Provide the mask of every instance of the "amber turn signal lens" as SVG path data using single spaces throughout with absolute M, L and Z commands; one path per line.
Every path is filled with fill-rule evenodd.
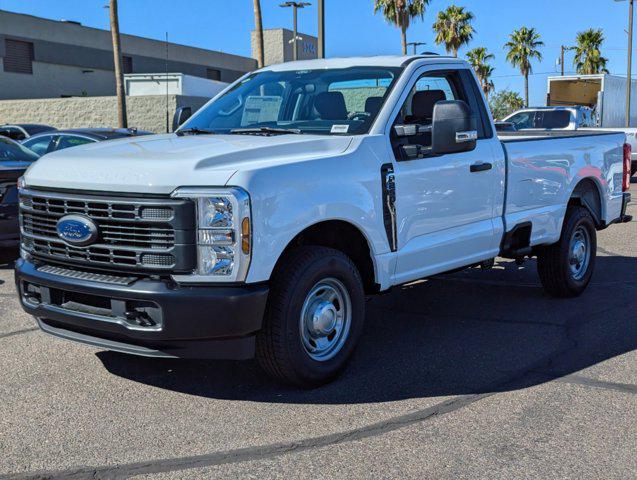
M 251 244 L 250 225 L 250 221 L 247 217 L 243 219 L 241 226 L 241 233 L 242 233 L 241 237 L 242 252 L 246 255 L 250 253 Z

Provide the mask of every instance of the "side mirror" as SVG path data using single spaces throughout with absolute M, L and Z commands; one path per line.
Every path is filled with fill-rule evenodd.
M 172 129 L 173 133 L 175 131 L 192 116 L 192 111 L 191 107 L 185 106 L 187 107 L 181 107 L 177 108 L 173 116 Z
M 434 154 L 445 154 L 471 151 L 475 149 L 478 137 L 477 128 L 477 119 L 472 114 L 468 105 L 463 101 L 440 101 L 435 104 L 434 108 L 432 126 L 432 149 Z

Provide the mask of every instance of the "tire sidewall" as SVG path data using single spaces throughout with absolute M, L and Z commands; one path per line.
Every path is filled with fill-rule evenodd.
M 295 279 L 296 283 L 293 287 L 288 303 L 285 309 L 285 337 L 286 349 L 296 374 L 305 381 L 309 383 L 320 383 L 339 374 L 344 367 L 354 350 L 362 331 L 364 316 L 364 294 L 360 277 L 356 269 L 345 257 L 338 254 L 330 254 L 309 264 L 301 276 Z M 327 278 L 335 278 L 343 284 L 349 293 L 352 311 L 350 328 L 348 337 L 341 349 L 333 358 L 325 361 L 316 361 L 309 356 L 303 347 L 300 330 L 300 317 L 303 305 L 308 293 L 317 283 Z

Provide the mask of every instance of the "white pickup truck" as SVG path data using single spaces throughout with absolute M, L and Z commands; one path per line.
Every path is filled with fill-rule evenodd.
M 537 138 L 515 132 L 500 140 L 470 65 L 457 59 L 432 56 L 316 60 L 274 65 L 244 76 L 204 106 L 175 133 L 92 144 L 47 155 L 31 167 L 20 182 L 21 256 L 14 271 L 22 305 L 47 333 L 109 349 L 147 356 L 246 359 L 254 357 L 272 377 L 307 388 L 331 380 L 344 368 L 363 330 L 366 297 L 435 274 L 477 265 L 489 266 L 498 255 L 519 260 L 537 255 L 540 280 L 550 295 L 569 298 L 581 294 L 591 279 L 596 259 L 596 231 L 630 219 L 627 214 L 630 151 L 622 134 L 565 132 Z

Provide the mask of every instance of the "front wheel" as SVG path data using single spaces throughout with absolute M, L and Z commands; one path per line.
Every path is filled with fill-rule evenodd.
M 566 298 L 579 296 L 587 287 L 593 274 L 596 258 L 597 245 L 596 240 L 596 229 L 591 215 L 588 210 L 582 207 L 568 207 L 566 214 L 560 239 L 557 243 L 542 249 L 538 256 L 537 267 L 541 282 L 545 290 L 552 296 Z
M 294 250 L 284 258 L 273 276 L 263 330 L 257 336 L 257 361 L 269 375 L 283 382 L 306 388 L 310 388 L 329 382 L 342 371 L 354 350 L 361 333 L 364 319 L 364 291 L 359 272 L 351 260 L 340 251 L 323 247 L 304 246 Z

